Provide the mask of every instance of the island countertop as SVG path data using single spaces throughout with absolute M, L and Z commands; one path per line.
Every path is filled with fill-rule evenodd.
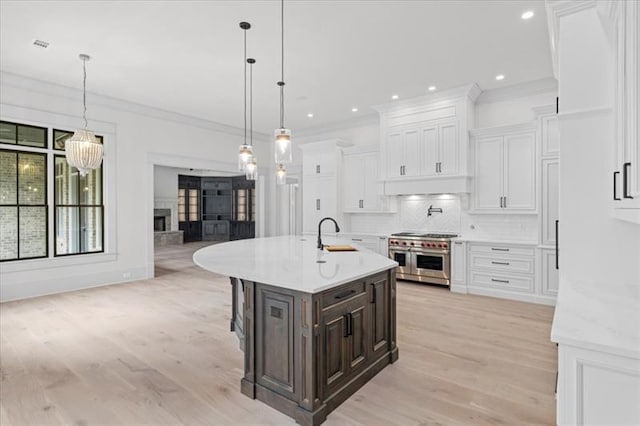
M 216 244 L 201 249 L 195 252 L 193 259 L 196 264 L 206 270 L 228 276 L 313 294 L 380 272 L 393 268 L 399 265 L 395 261 L 352 243 L 349 239 L 327 236 L 322 238 L 325 245 L 351 244 L 359 251 L 345 252 L 329 252 L 316 249 L 316 237 L 295 235 L 240 240 Z

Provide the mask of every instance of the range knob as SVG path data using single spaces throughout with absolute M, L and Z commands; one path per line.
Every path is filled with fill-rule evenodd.
M 414 246 L 414 242 L 410 242 L 410 245 L 413 246 Z
M 442 245 L 443 248 L 447 248 L 448 246 L 446 243 Z
M 401 244 L 406 246 L 408 244 L 405 242 L 401 242 L 403 243 Z
M 424 243 L 421 243 L 421 246 L 424 247 L 426 246 L 426 243 L 422 242 Z

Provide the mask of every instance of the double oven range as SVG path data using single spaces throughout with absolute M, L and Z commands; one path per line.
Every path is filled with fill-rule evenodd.
M 425 234 L 406 232 L 391 234 L 389 241 L 389 257 L 396 261 L 399 265 L 396 270 L 396 278 L 401 279 L 450 286 L 450 252 L 451 238 L 458 236 L 454 234 Z

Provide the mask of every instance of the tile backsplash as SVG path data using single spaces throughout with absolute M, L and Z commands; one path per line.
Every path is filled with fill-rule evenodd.
M 359 233 L 390 234 L 394 232 L 407 231 L 444 233 L 453 233 L 471 238 L 481 238 L 501 240 L 507 240 L 538 241 L 538 228 L 537 215 L 477 214 L 469 214 L 469 197 L 465 194 L 434 194 L 432 195 L 419 195 L 399 196 L 398 203 L 398 212 L 393 214 L 361 214 L 349 215 L 350 227 L 350 232 Z M 435 212 L 428 216 L 429 205 L 437 209 L 442 209 L 442 213 Z

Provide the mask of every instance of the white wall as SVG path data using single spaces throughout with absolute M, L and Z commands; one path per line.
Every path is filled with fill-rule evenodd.
M 532 108 L 535 107 L 555 104 L 557 94 L 557 90 L 551 90 L 541 93 L 533 94 L 513 99 L 507 99 L 484 102 L 477 102 L 475 109 L 475 127 L 480 128 L 500 126 L 512 124 L 516 124 L 533 121 L 535 118 Z
M 227 171 L 232 172 L 236 169 L 237 147 L 241 142 L 242 131 L 231 127 L 96 95 L 88 94 L 88 111 L 89 125 L 106 133 L 105 176 L 110 181 L 106 191 L 112 195 L 105 204 L 107 215 L 105 253 L 54 259 L 6 262 L 0 266 L 0 301 L 9 300 L 149 277 L 153 276 L 153 200 L 154 164 L 167 166 Z M 81 126 L 81 91 L 2 72 L 0 76 L 0 116 L 3 120 L 20 121 L 53 127 L 73 128 Z M 269 147 L 261 137 L 255 142 L 258 155 L 268 158 Z M 261 174 L 271 174 L 269 170 L 261 170 Z

